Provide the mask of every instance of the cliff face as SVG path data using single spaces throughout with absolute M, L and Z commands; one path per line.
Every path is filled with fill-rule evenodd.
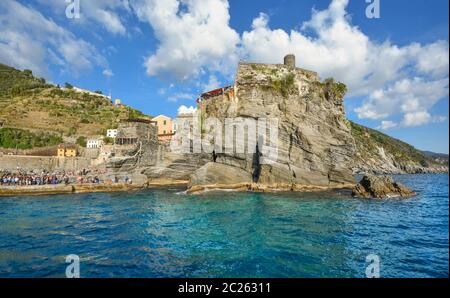
M 224 123 L 226 118 L 236 119 L 237 118 L 254 120 L 261 119 L 276 119 L 278 123 L 278 137 L 274 143 L 267 145 L 278 150 L 277 156 L 264 156 L 264 149 L 260 154 L 252 153 L 234 153 L 226 152 L 215 154 L 215 162 L 211 162 L 194 173 L 191 178 L 190 186 L 221 184 L 254 183 L 264 185 L 271 185 L 277 188 L 295 188 L 299 186 L 337 187 L 354 183 L 351 163 L 356 149 L 349 125 L 344 115 L 343 98 L 346 91 L 345 85 L 329 80 L 320 82 L 316 73 L 309 71 L 284 65 L 275 65 L 240 63 L 234 88 L 224 94 L 208 98 L 199 104 L 202 120 L 214 117 Z M 236 142 L 242 142 L 249 139 L 242 130 L 236 133 Z M 201 129 L 207 132 L 208 126 Z M 262 145 L 258 143 L 258 151 Z
M 357 147 L 357 151 L 354 158 L 353 171 L 360 174 L 366 173 L 385 174 L 403 174 L 408 173 L 412 174 L 419 173 L 435 173 L 448 172 L 448 155 L 423 152 L 404 142 L 395 139 L 375 130 L 351 122 L 352 133 Z

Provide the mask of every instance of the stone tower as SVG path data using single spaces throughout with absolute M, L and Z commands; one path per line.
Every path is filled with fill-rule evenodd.
M 289 54 L 284 57 L 284 65 L 290 68 L 294 68 L 296 67 L 295 56 L 296 55 L 290 54 Z

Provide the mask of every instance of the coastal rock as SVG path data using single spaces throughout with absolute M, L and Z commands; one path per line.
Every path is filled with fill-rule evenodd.
M 142 168 L 141 173 L 147 176 L 150 184 L 161 185 L 166 185 L 187 184 L 192 174 L 198 169 L 212 160 L 211 156 L 204 154 L 185 154 L 174 152 L 172 152 L 167 144 L 158 144 L 160 145 L 154 150 L 157 151 L 157 157 L 153 165 Z
M 276 149 L 276 156 L 266 154 L 259 148 L 251 152 L 247 148 L 246 153 L 224 150 L 213 157 L 216 163 L 226 166 L 226 174 L 218 176 L 219 165 L 197 170 L 190 182 L 190 187 L 214 180 L 219 180 L 223 184 L 234 184 L 239 176 L 261 185 L 273 185 L 277 184 L 311 186 L 331 188 L 355 184 L 353 177 L 351 164 L 355 151 L 355 143 L 350 130 L 349 124 L 345 117 L 343 103 L 343 97 L 346 91 L 346 86 L 331 79 L 321 82 L 316 72 L 281 65 L 245 63 L 241 62 L 238 68 L 235 85 L 226 89 L 222 94 L 211 96 L 199 103 L 199 111 L 202 119 L 214 118 L 225 124 L 228 119 L 239 119 L 243 122 L 274 119 L 278 121 L 278 136 L 274 143 L 263 140 L 266 150 Z M 242 127 L 236 127 L 236 143 L 245 142 L 245 138 L 251 138 Z M 202 127 L 202 132 L 209 133 L 208 127 Z M 231 144 L 214 144 L 224 148 Z M 257 146 L 261 141 L 257 139 Z
M 245 171 L 232 166 L 228 165 L 217 163 L 210 162 L 205 165 L 197 170 L 191 177 L 189 183 L 189 188 L 196 185 L 212 185 L 227 184 L 234 185 L 242 183 L 252 183 L 252 178 L 251 174 Z
M 362 179 L 353 189 L 351 195 L 364 198 L 381 198 L 379 199 L 388 198 L 400 197 L 404 198 L 409 197 L 416 195 L 416 194 L 405 186 L 397 182 L 393 181 L 392 177 L 388 176 L 383 176 L 366 175 Z

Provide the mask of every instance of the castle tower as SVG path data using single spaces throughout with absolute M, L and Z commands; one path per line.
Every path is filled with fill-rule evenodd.
M 289 54 L 284 57 L 284 65 L 290 68 L 294 68 L 296 67 L 295 56 L 296 55 L 290 54 Z

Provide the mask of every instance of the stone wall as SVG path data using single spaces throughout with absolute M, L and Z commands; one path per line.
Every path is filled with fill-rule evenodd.
M 16 170 L 18 167 L 23 170 L 28 171 L 34 170 L 35 171 L 41 171 L 44 169 L 50 171 L 58 170 L 73 171 L 78 171 L 87 168 L 91 165 L 91 159 L 81 157 L 71 158 L 50 157 L 30 156 L 0 156 L 0 170 Z

